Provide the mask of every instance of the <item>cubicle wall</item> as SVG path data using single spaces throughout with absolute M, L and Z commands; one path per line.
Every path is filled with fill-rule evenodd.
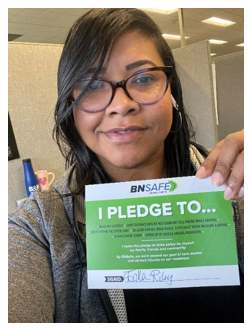
M 64 171 L 64 160 L 52 138 L 53 120 L 53 112 L 57 94 L 56 86 L 58 61 L 62 50 L 62 45 L 9 43 L 9 112 L 20 156 L 20 159 L 9 161 L 8 165 L 9 171 L 8 175 L 9 187 L 9 211 L 13 211 L 16 207 L 16 201 L 26 196 L 22 164 L 22 158 L 30 157 L 33 163 L 34 170 L 46 169 L 55 173 L 57 180 Z M 197 44 L 184 47 L 173 51 L 182 84 L 185 106 L 187 111 L 191 117 L 196 133 L 196 141 L 207 147 L 213 146 L 217 140 L 217 130 L 215 122 L 214 106 L 209 49 L 208 42 L 204 41 Z
M 189 115 L 195 131 L 196 133 L 196 142 L 208 148 L 212 147 L 217 143 L 218 139 L 215 108 L 214 101 L 213 83 L 211 66 L 210 49 L 208 40 L 197 43 L 174 50 L 173 52 L 181 82 L 183 91 L 183 99 L 186 111 Z
M 244 51 L 224 56 L 216 57 L 213 61 L 215 65 L 216 79 L 217 105 L 218 118 L 219 122 L 218 127 L 218 136 L 220 141 L 222 139 L 230 133 L 240 130 L 244 128 Z
M 9 212 L 14 210 L 17 205 L 16 201 L 26 196 L 22 163 L 22 158 L 31 158 L 34 170 L 46 169 L 55 173 L 56 180 L 59 178 L 64 170 L 64 160 L 58 149 L 57 145 L 52 138 L 52 131 L 54 123 L 53 117 L 53 113 L 57 92 L 56 88 L 57 70 L 59 59 L 62 49 L 62 45 L 31 44 L 15 43 L 9 43 L 8 48 L 9 64 L 9 73 L 8 82 L 9 91 L 8 108 L 15 136 L 20 158 L 8 162 L 8 180 Z

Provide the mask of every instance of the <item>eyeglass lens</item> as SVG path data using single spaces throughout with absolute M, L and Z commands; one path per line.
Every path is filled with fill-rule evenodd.
M 126 79 L 126 90 L 130 98 L 141 105 L 145 105 L 152 104 L 158 101 L 164 94 L 166 90 L 167 86 L 167 77 L 165 72 L 159 70 L 149 71 L 139 73 L 135 74 L 130 77 Z M 88 112 L 97 112 L 105 109 L 109 104 L 112 99 L 113 95 L 113 90 L 111 82 L 99 79 L 95 80 L 88 86 L 90 78 L 86 78 L 77 83 L 74 90 L 74 97 L 76 100 L 85 89 L 85 91 L 78 101 L 77 99 L 76 105 L 82 110 Z

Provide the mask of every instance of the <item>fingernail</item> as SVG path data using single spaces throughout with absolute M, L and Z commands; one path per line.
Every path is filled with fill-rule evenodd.
M 240 197 L 244 196 L 244 187 L 242 186 L 239 191 L 238 193 L 238 197 Z
M 219 172 L 217 172 L 213 174 L 212 177 L 212 183 L 216 186 L 220 186 L 221 184 L 221 176 Z
M 228 186 L 226 186 L 224 194 L 224 198 L 227 200 L 230 200 L 232 197 L 233 192 L 231 188 Z
M 204 167 L 202 165 L 198 170 L 196 174 L 197 179 L 198 178 L 201 178 L 205 176 L 205 171 L 206 171 Z

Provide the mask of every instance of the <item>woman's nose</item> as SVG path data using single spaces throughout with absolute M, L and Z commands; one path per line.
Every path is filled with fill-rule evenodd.
M 140 109 L 140 105 L 133 101 L 125 92 L 121 87 L 120 87 L 115 90 L 115 92 L 112 101 L 106 109 L 105 112 L 106 115 L 120 114 L 120 115 L 124 116 L 128 114 L 133 114 L 137 113 Z

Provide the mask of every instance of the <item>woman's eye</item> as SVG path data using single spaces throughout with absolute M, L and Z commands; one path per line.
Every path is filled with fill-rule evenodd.
M 85 90 L 85 94 L 90 94 L 98 91 L 98 92 L 102 90 L 103 89 L 105 85 L 104 81 L 98 80 L 94 80 L 89 86 L 89 79 L 85 79 L 87 80 L 81 80 L 80 85 L 79 83 L 80 88 L 82 91 Z
M 88 87 L 88 91 L 92 92 L 102 88 L 103 86 L 103 82 L 101 81 L 95 81 Z
M 149 80 L 149 78 L 147 77 L 141 77 L 137 79 L 137 82 L 143 83 L 147 83 Z
M 155 77 L 151 75 L 148 76 L 147 74 L 146 76 L 144 75 L 142 76 L 137 76 L 134 80 L 135 83 L 145 84 L 150 82 L 155 81 Z

